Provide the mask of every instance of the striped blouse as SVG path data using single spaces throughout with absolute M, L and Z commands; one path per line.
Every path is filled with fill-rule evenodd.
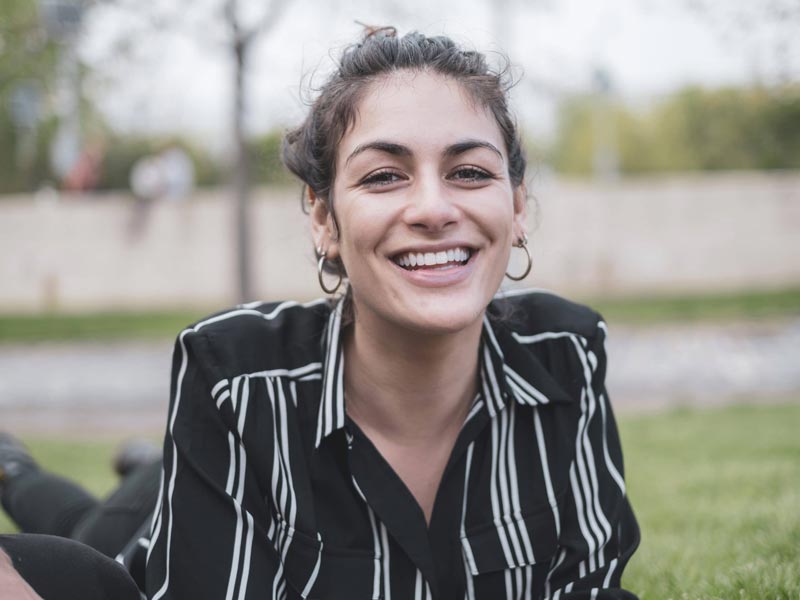
M 322 300 L 310 303 L 250 304 L 213 316 L 183 331 L 176 340 L 163 476 L 147 559 L 147 597 L 154 599 L 320 599 L 375 600 L 636 598 L 619 587 L 622 570 L 638 544 L 639 530 L 626 496 L 620 442 L 604 386 L 606 326 L 595 312 L 544 292 L 522 292 L 496 298 L 487 309 L 479 352 L 479 392 L 460 432 L 440 483 L 429 525 L 408 488 L 346 412 L 344 400 L 341 305 Z

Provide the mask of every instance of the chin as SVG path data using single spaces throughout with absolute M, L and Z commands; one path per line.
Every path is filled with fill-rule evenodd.
M 380 322 L 391 329 L 397 328 L 423 335 L 442 335 L 459 333 L 476 326 L 480 327 L 484 313 L 496 290 L 492 286 L 493 281 L 481 281 L 479 285 L 446 286 L 437 288 L 410 286 L 406 285 L 373 289 L 362 294 L 356 290 L 366 286 L 352 287 L 356 321 L 360 320 L 359 316 L 372 324 L 372 328 L 381 327 Z
M 406 328 L 423 334 L 436 335 L 454 334 L 475 326 L 476 322 L 480 323 L 486 308 L 486 304 L 473 302 L 442 302 L 437 306 L 429 305 L 415 311 L 403 311 L 403 317 L 398 324 Z

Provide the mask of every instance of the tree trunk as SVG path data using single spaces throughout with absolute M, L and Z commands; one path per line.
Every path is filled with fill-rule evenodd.
M 237 39 L 234 45 L 235 63 L 234 112 L 233 116 L 235 148 L 234 188 L 236 212 L 236 252 L 238 283 L 238 299 L 240 303 L 253 300 L 253 295 L 250 266 L 249 198 L 250 194 L 249 165 L 249 157 L 244 128 L 245 97 L 244 82 L 248 45 L 247 40 Z

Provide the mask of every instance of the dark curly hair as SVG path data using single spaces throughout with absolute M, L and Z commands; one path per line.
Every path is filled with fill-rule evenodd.
M 288 131 L 282 141 L 281 156 L 284 164 L 310 188 L 319 200 L 326 202 L 337 227 L 334 204 L 331 194 L 334 180 L 337 149 L 348 129 L 354 125 L 359 103 L 370 84 L 380 78 L 399 70 L 429 71 L 457 81 L 476 104 L 490 110 L 500 128 L 508 156 L 509 179 L 514 187 L 521 185 L 525 176 L 526 160 L 515 122 L 510 113 L 506 96 L 511 84 L 507 59 L 503 68 L 494 71 L 488 64 L 484 55 L 476 51 L 463 49 L 445 36 L 428 37 L 415 31 L 398 38 L 394 27 L 368 28 L 362 40 L 344 50 L 336 70 L 321 87 L 306 119 L 297 127 Z M 344 265 L 338 259 L 324 262 L 328 271 L 345 274 Z

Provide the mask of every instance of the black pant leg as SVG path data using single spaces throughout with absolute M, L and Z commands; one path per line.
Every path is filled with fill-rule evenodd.
M 140 595 L 135 583 L 122 566 L 91 548 L 78 542 L 55 536 L 44 535 L 16 534 L 12 535 L 0 535 L 0 545 L 11 558 L 15 568 L 26 582 L 45 600 L 140 600 Z
M 77 524 L 89 513 L 95 509 L 99 503 L 97 499 L 72 481 L 38 468 L 17 477 L 4 484 L 2 496 L 2 504 L 9 516 L 24 533 L 38 533 L 70 537 Z
M 87 512 L 75 528 L 70 537 L 86 544 L 113 558 L 130 542 L 145 522 L 151 518 L 156 504 L 161 474 L 161 461 L 159 460 L 138 468 L 123 478 L 117 489 L 91 511 Z

